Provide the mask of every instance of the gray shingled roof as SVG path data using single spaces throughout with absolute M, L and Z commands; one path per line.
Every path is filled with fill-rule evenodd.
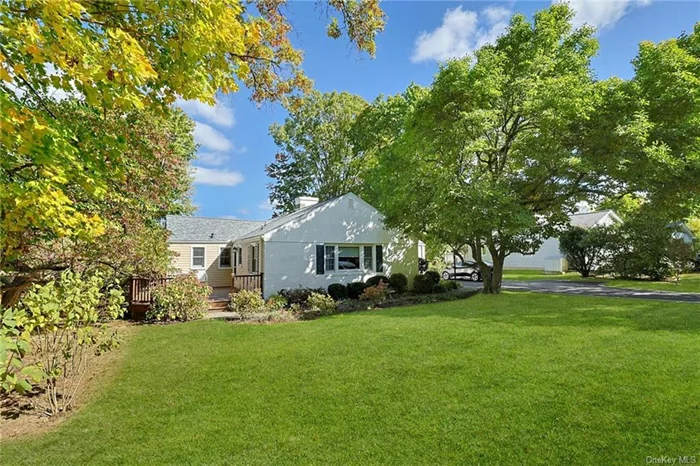
M 602 211 L 591 212 L 587 213 L 575 214 L 570 217 L 570 225 L 574 227 L 578 227 L 586 229 L 590 228 L 594 226 L 611 212 L 611 210 L 604 210 Z
M 166 229 L 171 232 L 169 242 L 190 242 L 213 243 L 225 243 L 237 238 L 264 224 L 264 222 L 260 221 L 184 216 L 176 216 L 170 215 L 166 217 Z

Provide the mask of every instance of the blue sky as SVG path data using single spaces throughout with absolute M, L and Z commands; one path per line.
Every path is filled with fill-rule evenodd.
M 501 32 L 515 11 L 530 16 L 536 11 L 547 7 L 550 2 L 445 2 L 388 1 L 381 4 L 388 17 L 385 31 L 378 36 L 376 58 L 372 60 L 355 52 L 345 39 L 332 40 L 325 35 L 326 17 L 311 1 L 293 1 L 287 9 L 294 28 L 293 41 L 305 54 L 303 69 L 314 80 L 316 89 L 325 92 L 334 90 L 355 93 L 370 101 L 380 94 L 394 94 L 402 91 L 412 82 L 422 85 L 430 84 L 441 60 L 470 53 L 481 44 L 491 41 Z M 220 96 L 217 107 L 211 107 L 195 102 L 179 102 L 185 110 L 197 123 L 195 138 L 200 145 L 195 166 L 195 184 L 193 199 L 199 216 L 265 219 L 271 216 L 264 165 L 272 161 L 277 149 L 268 133 L 268 127 L 275 122 L 283 122 L 286 113 L 280 105 L 268 104 L 260 108 L 248 100 L 249 92 L 243 89 L 237 94 Z M 572 5 L 577 12 L 574 24 L 589 23 L 599 28 L 600 51 L 592 63 L 599 79 L 615 76 L 630 78 L 633 72 L 630 62 L 636 54 L 639 42 L 647 40 L 656 42 L 677 36 L 684 31 L 691 32 L 695 21 L 700 21 L 700 3 L 692 1 L 608 0 L 572 0 Z

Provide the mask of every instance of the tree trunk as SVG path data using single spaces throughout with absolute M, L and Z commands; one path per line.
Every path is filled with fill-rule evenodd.
M 503 258 L 498 254 L 495 255 L 492 255 L 493 267 L 493 273 L 486 267 L 486 274 L 485 276 L 482 269 L 482 277 L 484 277 L 484 285 L 483 292 L 487 294 L 496 294 L 501 292 L 503 269 Z M 491 275 L 490 276 L 487 282 L 486 275 Z
M 24 291 L 32 285 L 32 280 L 26 277 L 21 276 L 17 276 L 7 285 L 2 288 L 1 309 L 6 309 L 14 305 L 18 302 Z

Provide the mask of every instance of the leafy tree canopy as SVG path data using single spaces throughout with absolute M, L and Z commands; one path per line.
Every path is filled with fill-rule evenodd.
M 253 101 L 279 100 L 292 106 L 300 94 L 309 90 L 312 82 L 301 71 L 302 53 L 292 47 L 290 40 L 291 25 L 284 14 L 284 1 L 266 0 L 245 3 L 239 0 L 182 1 L 172 0 L 135 1 L 127 0 L 112 1 L 74 0 L 43 2 L 30 0 L 13 0 L 0 2 L 0 148 L 0 260 L 3 270 L 26 254 L 27 237 L 50 240 L 91 241 L 108 232 L 111 227 L 100 206 L 111 201 L 113 184 L 126 183 L 130 171 L 137 163 L 119 150 L 130 143 L 128 133 L 87 126 L 85 122 L 74 121 L 75 113 L 64 114 L 57 102 L 60 96 L 74 96 L 96 111 L 87 121 L 96 126 L 96 117 L 118 119 L 137 110 L 166 113 L 177 97 L 213 103 L 217 92 L 230 93 L 246 85 L 251 91 Z M 324 5 L 330 19 L 328 35 L 336 38 L 344 33 L 359 49 L 373 56 L 375 34 L 383 29 L 384 17 L 377 0 L 332 0 Z M 152 179 L 169 183 L 160 175 Z
M 344 92 L 321 93 L 313 90 L 308 96 L 300 100 L 300 104 L 291 110 L 283 125 L 273 124 L 270 128 L 270 133 L 280 150 L 273 163 L 266 166 L 266 172 L 274 181 L 268 185 L 270 192 L 270 199 L 279 214 L 294 210 L 294 199 L 299 196 L 306 195 L 316 196 L 323 200 L 355 190 L 361 186 L 363 167 L 350 138 L 350 130 L 356 117 L 368 105 L 361 97 Z
M 473 60 L 469 57 L 451 61 L 442 66 L 428 94 L 417 103 L 400 138 L 388 150 L 379 150 L 379 163 L 373 179 L 382 187 L 378 204 L 386 214 L 387 223 L 423 237 L 434 238 L 451 245 L 468 243 L 479 260 L 483 245 L 489 250 L 494 267 L 494 281 L 486 272 L 485 291 L 499 292 L 503 259 L 512 252 L 530 252 L 567 219 L 567 214 L 595 182 L 594 171 L 576 151 L 576 128 L 593 112 L 596 96 L 590 60 L 598 48 L 591 28 L 572 29 L 570 22 L 573 13 L 567 5 L 555 5 L 536 14 L 532 24 L 522 15 L 514 15 L 506 33 L 492 46 L 486 46 L 477 51 Z

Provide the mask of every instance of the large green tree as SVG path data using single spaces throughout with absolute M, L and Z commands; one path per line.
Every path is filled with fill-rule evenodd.
M 117 151 L 130 133 L 90 130 L 56 104 L 59 96 L 74 96 L 94 111 L 88 120 L 96 125 L 95 118 L 108 119 L 139 110 L 165 113 L 176 98 L 195 99 L 213 104 L 217 93 L 234 93 L 244 86 L 250 89 L 253 101 L 281 101 L 293 107 L 295 100 L 312 86 L 301 67 L 303 53 L 291 45 L 292 27 L 286 16 L 284 1 L 273 0 L 143 1 L 128 0 L 108 1 L 82 0 L 47 1 L 11 0 L 0 2 L 0 194 L 0 273 L 6 276 L 18 271 L 9 267 L 26 259 L 27 239 L 89 243 L 110 232 L 113 221 L 104 215 L 101 205 L 110 203 L 113 184 L 125 183 L 134 162 L 128 154 Z M 332 0 L 323 5 L 329 17 L 328 35 L 335 38 L 345 34 L 360 50 L 374 55 L 376 34 L 383 29 L 384 17 L 377 0 Z M 169 184 L 156 173 L 149 182 Z
M 615 198 L 636 197 L 642 200 L 641 207 L 656 215 L 663 214 L 667 221 L 679 220 L 700 212 L 700 103 L 700 22 L 692 33 L 656 44 L 643 42 L 634 61 L 635 77 L 627 81 L 615 78 L 597 83 L 599 95 L 595 111 L 581 128 L 579 150 L 604 168 L 605 177 L 601 177 L 601 182 L 614 189 Z
M 450 245 L 468 244 L 484 269 L 484 291 L 491 293 L 500 291 L 503 262 L 512 252 L 531 253 L 567 219 L 576 202 L 584 198 L 596 179 L 590 165 L 576 151 L 577 129 L 593 110 L 597 98 L 590 62 L 598 47 L 591 28 L 572 29 L 570 21 L 574 13 L 567 5 L 559 4 L 535 14 L 532 24 L 522 15 L 515 15 L 505 33 L 494 44 L 481 47 L 474 56 L 448 62 L 441 67 L 427 96 L 418 102 L 408 120 L 403 135 L 387 150 L 380 151 L 373 181 L 380 186 L 378 200 L 389 224 L 420 236 L 436 239 Z M 486 268 L 482 248 L 488 251 L 494 269 L 493 280 Z
M 91 185 L 74 184 L 66 192 L 68 201 L 100 216 L 105 233 L 89 239 L 57 237 L 40 228 L 26 229 L 15 241 L 20 254 L 2 256 L 2 301 L 4 306 L 12 305 L 30 284 L 50 278 L 56 272 L 70 268 L 79 272 L 105 268 L 121 278 L 133 273 L 143 274 L 164 273 L 169 264 L 169 255 L 166 244 L 167 233 L 158 221 L 166 215 L 190 212 L 189 193 L 191 182 L 188 165 L 195 155 L 195 146 L 192 134 L 194 124 L 182 111 L 173 109 L 164 113 L 141 110 L 102 113 L 85 104 L 70 100 L 57 104 L 56 109 L 68 121 L 73 122 L 72 132 L 83 142 L 82 149 L 89 153 L 102 155 L 105 171 L 113 166 L 122 167 L 113 172 L 114 176 L 105 180 L 105 191 L 97 201 Z
M 294 199 L 299 196 L 310 195 L 318 197 L 323 200 L 358 189 L 362 182 L 364 169 L 362 161 L 353 147 L 350 132 L 356 118 L 368 104 L 361 97 L 344 92 L 321 93 L 314 91 L 305 97 L 292 109 L 282 125 L 274 124 L 270 127 L 270 133 L 279 149 L 274 162 L 266 166 L 266 172 L 273 181 L 268 185 L 270 192 L 270 199 L 277 213 L 284 213 L 294 210 Z

